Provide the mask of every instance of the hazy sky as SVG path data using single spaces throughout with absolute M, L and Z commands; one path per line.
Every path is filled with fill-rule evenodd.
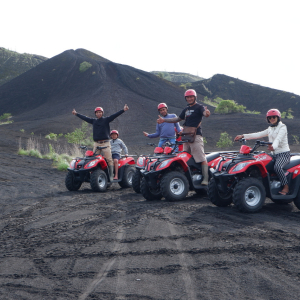
M 88 0 L 84 1 L 66 0 L 39 1 L 35 0 L 9 0 L 1 4 L 0 30 L 0 46 L 21 53 L 37 54 L 50 58 L 68 49 L 84 48 L 117 63 L 124 64 L 147 71 L 167 71 L 184 72 L 208 78 L 216 74 L 223 74 L 261 85 L 294 93 L 300 95 L 300 38 L 299 0 L 251 0 L 193 0 L 159 0 L 146 1 L 140 0 Z

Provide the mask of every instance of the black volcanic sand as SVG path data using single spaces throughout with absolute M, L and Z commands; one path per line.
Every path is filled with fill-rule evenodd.
M 298 299 L 300 291 L 300 256 L 299 249 L 300 235 L 299 231 L 300 213 L 293 204 L 285 205 L 274 204 L 268 198 L 261 212 L 254 214 L 242 214 L 233 207 L 219 208 L 212 205 L 206 196 L 200 197 L 191 191 L 184 201 L 177 202 L 155 201 L 149 203 L 131 189 L 122 189 L 115 183 L 106 193 L 93 193 L 87 183 L 77 192 L 68 192 L 64 185 L 65 173 L 52 168 L 50 161 L 16 155 L 18 134 L 1 126 L 0 160 L 2 169 L 0 177 L 1 196 L 0 205 L 1 219 L 0 295 L 0 299 L 146 299 Z

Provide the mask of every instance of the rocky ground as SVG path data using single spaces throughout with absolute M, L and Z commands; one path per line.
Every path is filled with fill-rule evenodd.
M 255 214 L 242 214 L 233 207 L 221 208 L 212 205 L 206 195 L 200 197 L 191 191 L 185 201 L 175 202 L 158 201 L 148 202 L 131 189 L 122 189 L 115 183 L 106 193 L 93 193 L 87 183 L 77 192 L 69 192 L 64 185 L 65 172 L 61 172 L 53 168 L 50 161 L 17 155 L 17 142 L 1 131 L 0 160 L 2 170 L 0 177 L 0 231 L 0 299 L 148 299 L 298 299 L 300 291 L 300 236 L 299 229 L 300 213 L 293 204 L 285 205 L 275 204 L 268 199 L 262 210 Z

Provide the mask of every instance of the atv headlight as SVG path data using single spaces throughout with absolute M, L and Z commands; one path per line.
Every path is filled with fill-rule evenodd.
M 88 164 L 88 167 L 93 167 L 95 165 L 96 161 L 96 160 L 93 161 Z
M 158 167 L 158 169 L 161 169 L 165 167 L 170 161 L 170 159 L 163 161 Z
M 137 161 L 137 165 L 142 166 L 144 166 L 144 157 L 139 157 Z
M 70 163 L 70 168 L 74 168 L 75 166 L 76 161 L 74 158 Z
M 237 172 L 244 168 L 245 166 L 249 164 L 249 162 L 243 162 L 245 163 L 240 163 L 235 166 L 232 170 L 232 172 Z

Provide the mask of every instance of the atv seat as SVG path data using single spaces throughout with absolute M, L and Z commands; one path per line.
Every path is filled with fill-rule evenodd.
M 300 163 L 300 157 L 299 155 L 297 156 L 293 156 L 290 158 L 290 162 L 282 168 L 286 171 L 286 170 L 296 166 L 297 165 L 299 165 Z
M 202 170 L 201 164 L 197 164 L 192 156 L 187 162 L 187 164 L 189 167 L 193 167 L 199 170 Z
M 220 153 L 218 152 L 213 152 L 208 154 L 207 153 L 206 158 L 207 162 L 209 162 L 215 159 L 220 156 Z

